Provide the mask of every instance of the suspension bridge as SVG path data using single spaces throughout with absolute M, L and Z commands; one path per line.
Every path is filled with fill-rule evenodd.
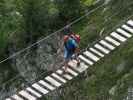
M 82 73 L 86 71 L 88 68 L 92 66 L 99 61 L 104 57 L 109 54 L 122 44 L 124 43 L 133 36 L 133 21 L 132 19 L 128 19 L 126 22 L 114 31 L 109 34 L 110 35 L 103 37 L 105 38 L 101 40 L 96 43 L 92 46 L 88 48 L 79 55 L 79 57 L 81 61 L 81 64 L 78 68 L 77 66 L 77 62 L 74 60 L 73 60 L 69 62 L 69 66 L 67 69 L 68 73 L 62 74 L 63 70 L 64 70 L 64 66 L 63 66 L 50 75 L 45 77 L 45 78 L 36 82 L 32 84 L 30 85 L 32 86 L 27 87 L 22 90 L 18 91 L 16 94 L 12 95 L 11 96 L 6 98 L 6 100 L 36 100 L 41 98 L 51 92 L 61 87 L 63 87 L 63 85 L 74 79 L 74 78 L 78 76 Z

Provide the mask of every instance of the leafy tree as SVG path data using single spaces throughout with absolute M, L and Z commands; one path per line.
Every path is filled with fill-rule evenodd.
M 16 28 L 17 30 L 19 26 L 19 22 L 18 24 L 20 16 L 16 9 L 15 10 L 14 0 L 1 0 L 0 3 L 0 54 L 3 59 L 4 54 L 6 54 L 7 48 L 10 41 L 10 38 L 13 34 L 15 30 L 16 32 Z
M 80 6 L 81 8 L 80 1 L 81 0 L 55 0 L 55 5 L 56 3 L 58 10 L 59 8 L 59 16 L 63 23 L 64 21 L 66 23 L 68 21 L 74 20 L 74 19 L 79 17 L 81 9 Z
M 27 42 L 34 42 L 36 41 L 38 37 L 42 35 L 41 33 L 45 33 L 45 29 L 47 28 L 48 10 L 47 6 L 44 6 L 45 3 L 45 5 L 49 2 L 46 2 L 43 0 L 44 1 L 40 0 L 25 0 L 21 1 L 21 6 L 20 11 L 23 17 L 23 21 L 22 26 L 23 29 L 25 34 L 24 34 L 26 37 Z

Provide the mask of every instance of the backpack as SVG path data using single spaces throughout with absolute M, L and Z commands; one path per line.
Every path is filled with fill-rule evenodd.
M 64 45 L 67 49 L 68 50 L 74 50 L 75 48 L 76 47 L 72 44 L 71 43 L 71 42 L 73 38 L 76 42 L 77 43 L 81 42 L 80 41 L 80 35 L 74 34 L 74 33 L 70 35 L 65 35 L 64 38 Z
M 73 38 L 78 44 L 80 41 L 80 35 L 73 33 L 70 35 L 65 35 L 64 38 L 64 43 L 67 42 L 70 37 Z
M 74 34 L 71 35 L 72 39 L 73 37 L 78 44 L 80 41 L 80 35 L 72 33 Z

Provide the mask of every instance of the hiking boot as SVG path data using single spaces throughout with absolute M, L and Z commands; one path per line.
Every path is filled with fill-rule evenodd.
M 77 67 L 80 67 L 80 62 L 78 62 L 77 65 Z
M 68 71 L 64 69 L 62 73 L 63 74 L 69 73 L 68 72 Z

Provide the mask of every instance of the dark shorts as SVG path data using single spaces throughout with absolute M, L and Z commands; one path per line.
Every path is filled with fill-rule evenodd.
M 65 47 L 64 56 L 65 60 L 69 60 L 72 59 L 73 54 L 74 56 L 75 50 L 67 50 Z

